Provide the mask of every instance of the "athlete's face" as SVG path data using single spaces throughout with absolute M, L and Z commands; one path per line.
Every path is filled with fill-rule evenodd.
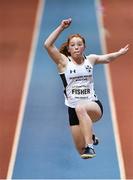
M 83 40 L 79 37 L 73 37 L 69 42 L 68 50 L 72 57 L 75 57 L 82 56 L 83 52 L 85 48 L 85 43 L 84 45 Z

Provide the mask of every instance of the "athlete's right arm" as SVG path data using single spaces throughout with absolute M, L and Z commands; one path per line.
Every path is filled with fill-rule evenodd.
M 60 53 L 59 50 L 54 44 L 56 40 L 61 33 L 64 29 L 70 26 L 72 20 L 71 19 L 70 17 L 69 19 L 63 20 L 62 21 L 60 25 L 50 34 L 44 43 L 44 47 L 45 47 L 48 53 L 53 60 L 57 65 L 62 64 L 64 64 L 65 59 L 66 61 L 66 56 Z

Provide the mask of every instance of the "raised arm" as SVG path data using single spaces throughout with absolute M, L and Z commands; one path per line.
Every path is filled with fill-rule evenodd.
M 71 23 L 71 22 L 72 21 L 70 17 L 69 19 L 63 20 L 59 26 L 50 34 L 44 43 L 44 47 L 45 47 L 48 53 L 53 60 L 57 65 L 65 63 L 62 61 L 65 61 L 66 58 L 65 55 L 61 54 L 58 49 L 54 44 L 57 39 L 61 33 L 64 29 L 69 27 Z
M 129 49 L 129 45 L 124 46 L 126 47 L 120 49 L 119 51 L 103 55 L 90 55 L 90 60 L 92 64 L 105 64 L 110 62 L 114 60 L 120 56 L 121 56 L 127 53 Z

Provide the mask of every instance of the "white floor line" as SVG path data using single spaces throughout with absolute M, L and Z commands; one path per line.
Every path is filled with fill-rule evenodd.
M 109 101 L 111 110 L 111 114 L 112 118 L 113 128 L 115 140 L 117 154 L 119 166 L 120 172 L 120 178 L 122 179 L 126 179 L 124 164 L 123 156 L 122 151 L 120 140 L 119 134 L 119 130 L 117 120 L 115 105 L 114 97 L 112 88 L 112 84 L 110 72 L 109 65 L 104 65 L 105 74 L 106 78 L 106 80 L 108 91 Z M 105 37 L 104 24 L 103 20 L 102 15 L 103 8 L 100 0 L 95 0 L 96 10 L 97 14 L 97 18 L 99 27 L 99 31 L 101 44 L 103 54 L 105 54 L 107 53 Z
M 18 116 L 17 124 L 15 134 L 11 156 L 8 169 L 7 178 L 8 179 L 12 179 L 13 172 L 16 158 L 18 146 L 19 140 L 20 137 L 23 120 L 24 113 L 27 97 L 30 83 L 32 71 L 33 66 L 34 62 L 34 58 L 35 56 L 38 39 L 40 30 L 41 21 L 42 19 L 43 9 L 45 1 L 46 0 L 39 0 L 35 22 L 33 34 L 31 46 L 31 51 L 30 49 L 28 64 L 25 79 L 24 84 L 21 101 L 20 108 Z

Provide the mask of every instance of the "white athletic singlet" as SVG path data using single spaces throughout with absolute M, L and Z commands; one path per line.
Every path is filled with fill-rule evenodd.
M 68 59 L 68 62 L 67 67 L 64 73 L 59 73 L 63 82 L 64 86 L 65 90 L 64 88 L 65 104 L 68 106 L 72 108 L 75 108 L 78 102 L 82 100 L 94 101 L 98 99 L 95 93 L 94 87 L 93 76 L 93 67 L 87 58 L 85 57 L 84 61 L 81 65 L 75 64 L 71 61 L 73 60 Z

